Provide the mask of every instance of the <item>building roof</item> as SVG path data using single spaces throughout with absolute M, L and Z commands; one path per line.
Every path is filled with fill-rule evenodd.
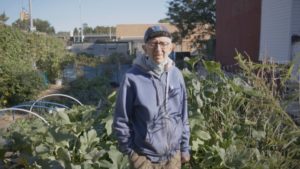
M 153 25 L 157 25 L 155 24 L 118 24 L 120 25 L 116 25 L 116 38 L 119 39 L 139 39 L 139 38 L 143 39 L 144 35 L 145 32 L 147 28 Z M 163 25 L 167 27 L 167 28 L 171 33 L 177 31 L 177 28 L 174 26 L 168 23 L 160 23 L 158 24 Z
M 151 26 L 159 24 L 159 25 L 163 25 L 172 33 L 176 32 L 179 30 L 175 27 L 177 26 L 172 25 L 169 23 L 159 23 L 155 24 L 120 24 L 116 25 L 116 39 L 119 41 L 126 41 L 130 40 L 139 41 L 143 42 L 143 39 L 145 31 Z M 178 51 L 193 51 L 197 49 L 192 47 L 193 39 L 198 37 L 199 35 L 203 34 L 203 32 L 208 25 L 200 25 L 195 28 L 195 33 L 190 36 L 186 38 L 182 39 L 182 42 L 176 46 L 175 50 Z M 199 38 L 206 40 L 210 38 L 210 36 L 204 36 Z

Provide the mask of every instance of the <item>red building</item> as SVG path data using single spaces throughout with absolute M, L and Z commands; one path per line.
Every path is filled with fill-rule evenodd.
M 247 53 L 254 61 L 258 61 L 259 55 L 260 26 L 261 10 L 261 0 L 228 0 L 222 1 L 217 1 L 216 10 L 217 23 L 216 24 L 216 60 L 220 62 L 223 65 L 232 65 L 235 63 L 234 56 L 236 55 L 236 51 L 243 53 Z
M 299 36 L 300 34 L 300 0 L 223 0 L 217 0 L 216 11 L 217 22 L 216 25 L 216 60 L 226 67 L 229 67 L 235 64 L 234 56 L 236 56 L 236 51 L 249 56 L 254 61 L 271 60 L 278 63 L 290 63 L 291 61 L 299 63 L 300 53 L 297 61 L 295 51 L 295 42 L 292 42 L 292 37 Z

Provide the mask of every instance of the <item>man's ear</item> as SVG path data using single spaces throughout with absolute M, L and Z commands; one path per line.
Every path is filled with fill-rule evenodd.
M 174 51 L 176 47 L 176 44 L 172 43 L 172 51 Z

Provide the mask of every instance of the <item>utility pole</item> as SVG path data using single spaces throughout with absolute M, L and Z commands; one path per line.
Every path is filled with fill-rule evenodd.
M 81 0 L 79 0 L 80 6 L 79 5 L 80 9 L 80 29 L 81 27 L 80 36 L 80 40 L 82 44 L 83 42 L 84 37 L 83 32 L 83 28 L 82 19 L 81 6 Z
M 32 10 L 31 0 L 29 0 L 29 10 L 30 24 L 30 30 L 31 32 L 34 31 L 33 23 Z
M 109 35 L 111 41 L 111 26 L 109 26 Z

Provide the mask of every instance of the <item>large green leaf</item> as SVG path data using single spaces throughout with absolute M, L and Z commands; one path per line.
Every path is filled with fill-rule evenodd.
M 107 160 L 102 160 L 99 162 L 101 167 L 103 168 L 112 169 L 113 167 L 112 168 L 113 164 Z
M 112 168 L 119 169 L 124 169 L 128 168 L 128 160 L 127 156 L 125 156 L 117 150 L 115 146 L 111 146 L 110 149 L 110 151 L 108 153 L 110 158 L 113 162 L 112 164 Z
M 88 132 L 84 132 L 82 136 L 80 136 L 80 149 L 82 152 L 83 154 L 88 153 L 92 150 L 95 145 L 99 143 L 99 137 L 98 139 L 97 134 L 95 130 L 93 129 L 89 130 Z
M 252 131 L 252 137 L 258 140 L 264 139 L 266 136 L 266 132 L 264 131 L 258 131 L 254 129 Z
M 49 153 L 49 148 L 45 145 L 43 144 L 41 144 L 35 147 L 35 151 L 39 154 L 42 154 Z
M 94 162 L 99 160 L 99 159 L 105 155 L 106 151 L 104 150 L 100 150 L 100 152 L 97 148 L 93 148 L 91 151 L 86 154 L 84 154 L 84 158 L 88 160 L 90 160 Z
M 207 140 L 211 139 L 211 137 L 209 133 L 201 130 L 199 130 L 195 132 L 195 135 L 199 137 L 198 138 L 202 139 L 203 140 Z
M 112 131 L 112 129 L 113 117 L 111 116 L 106 117 L 103 121 L 104 123 L 105 121 L 105 127 L 107 135 L 111 135 Z
M 200 146 L 204 144 L 204 142 L 198 138 L 197 139 L 192 141 L 192 146 L 191 146 L 193 151 L 197 151 L 199 147 Z
M 57 150 L 56 155 L 57 153 L 57 159 L 64 167 L 65 168 L 69 168 L 67 169 L 71 168 L 71 156 L 70 152 L 66 149 L 62 147 L 59 147 Z
M 61 119 L 63 124 L 70 124 L 71 123 L 68 115 L 66 112 L 57 112 L 58 115 Z

